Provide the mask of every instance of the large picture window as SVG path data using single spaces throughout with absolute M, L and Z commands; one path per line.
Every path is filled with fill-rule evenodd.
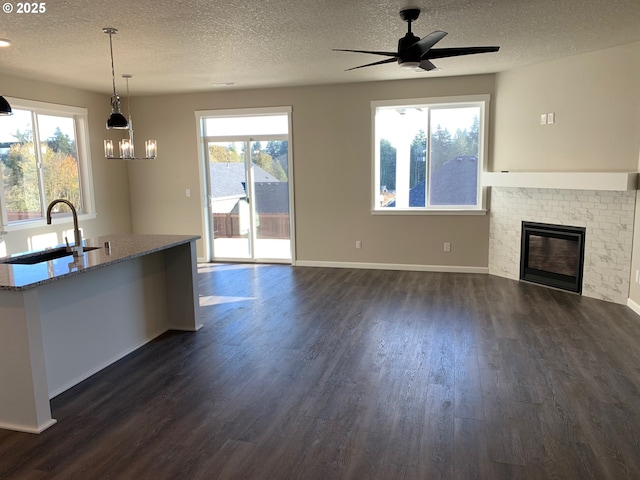
M 480 177 L 483 167 L 486 138 L 486 120 L 488 113 L 488 96 L 447 99 L 429 99 L 405 101 L 373 102 L 372 106 L 374 119 L 374 177 L 373 210 L 379 212 L 412 212 L 444 210 L 453 211 L 480 210 L 484 207 Z
M 2 223 L 8 225 L 43 219 L 48 205 L 53 200 L 59 198 L 69 200 L 76 208 L 79 213 L 91 213 L 92 209 L 89 189 L 88 162 L 85 145 L 86 133 L 86 109 L 15 100 L 11 102 L 14 115 L 0 117 L 0 161 L 2 169 L 2 190 L 1 194 Z

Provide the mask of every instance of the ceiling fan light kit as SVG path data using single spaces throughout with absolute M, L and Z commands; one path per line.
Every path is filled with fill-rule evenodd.
M 395 62 L 403 67 L 427 71 L 438 70 L 431 60 L 435 59 L 483 53 L 498 52 L 499 46 L 443 48 L 432 48 L 448 34 L 443 31 L 435 31 L 421 39 L 412 33 L 411 29 L 412 23 L 420 16 L 420 9 L 413 8 L 400 10 L 400 16 L 408 25 L 408 30 L 404 37 L 399 39 L 397 51 L 393 52 L 359 50 L 347 49 L 332 49 L 336 51 L 340 51 L 371 54 L 389 57 L 387 59 L 347 69 L 348 71 L 371 66 Z

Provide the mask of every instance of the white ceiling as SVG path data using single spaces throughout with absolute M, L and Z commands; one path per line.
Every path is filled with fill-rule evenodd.
M 419 0 L 410 3 L 402 0 L 171 0 L 50 0 L 45 2 L 46 13 L 16 14 L 18 2 L 11 0 L 13 13 L 0 13 L 0 38 L 11 39 L 11 48 L 0 49 L 0 72 L 107 93 L 111 91 L 111 73 L 108 36 L 102 32 L 102 27 L 116 27 L 120 32 L 113 37 L 117 88 L 122 96 L 124 88 L 123 73 L 134 74 L 130 84 L 132 95 L 212 90 L 223 88 L 249 88 L 460 75 L 494 72 L 633 42 L 640 41 L 640 0 Z M 500 52 L 433 61 L 441 71 L 419 73 L 401 68 L 395 63 L 344 72 L 348 68 L 386 58 L 359 53 L 333 52 L 332 48 L 396 51 L 397 39 L 406 34 L 406 24 L 398 16 L 399 10 L 409 7 L 422 8 L 422 15 L 413 25 L 413 32 L 421 37 L 437 29 L 450 33 L 436 47 L 500 45 Z M 214 84 L 236 82 L 236 87 L 219 87 Z

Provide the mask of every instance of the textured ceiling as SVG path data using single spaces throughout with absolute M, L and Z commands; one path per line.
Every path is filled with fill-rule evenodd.
M 0 72 L 108 93 L 111 88 L 108 36 L 101 31 L 103 27 L 116 27 L 120 32 L 113 37 L 118 92 L 124 91 L 121 73 L 132 73 L 134 77 L 130 84 L 133 95 L 222 89 L 215 84 L 234 82 L 240 88 L 349 82 L 460 75 L 503 71 L 512 68 L 628 43 L 640 41 L 640 0 L 451 0 L 406 2 L 390 0 L 96 0 L 51 0 L 45 3 L 46 13 L 16 13 L 18 3 L 11 0 L 14 12 L 0 14 L 0 38 L 11 39 L 12 47 L 0 50 Z M 399 10 L 408 7 L 422 8 L 422 15 L 413 25 L 413 32 L 421 37 L 437 29 L 450 33 L 436 47 L 500 45 L 500 52 L 433 61 L 440 71 L 418 73 L 401 68 L 395 63 L 344 72 L 348 68 L 385 58 L 356 53 L 334 52 L 333 48 L 395 51 L 398 38 L 406 33 L 406 25 L 398 16 Z

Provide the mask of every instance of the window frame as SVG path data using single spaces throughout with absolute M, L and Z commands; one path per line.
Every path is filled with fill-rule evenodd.
M 419 98 L 371 101 L 371 195 L 370 210 L 372 215 L 486 215 L 486 188 L 481 184 L 482 173 L 486 171 L 487 159 L 488 155 L 490 102 L 491 98 L 489 94 L 475 95 Z M 480 107 L 479 124 L 480 132 L 478 140 L 478 179 L 477 206 L 464 205 L 460 206 L 450 205 L 439 205 L 420 207 L 391 208 L 378 206 L 380 176 L 379 153 L 379 143 L 376 133 L 376 113 L 378 108 L 443 108 L 449 106 L 456 108 L 471 106 Z M 430 155 L 427 162 L 427 180 L 430 184 Z M 427 125 L 425 129 L 429 138 L 430 135 Z
M 34 120 L 40 115 L 45 115 L 74 118 L 75 138 L 78 157 L 78 172 L 80 193 L 82 201 L 82 208 L 78 212 L 79 219 L 91 219 L 96 217 L 94 191 L 91 164 L 88 113 L 88 108 L 49 103 L 19 98 L 5 97 L 14 110 L 25 110 L 30 111 Z M 9 222 L 6 210 L 6 203 L 4 185 L 0 189 L 0 230 L 9 231 L 36 228 L 46 225 L 46 219 L 44 215 L 40 217 Z M 70 223 L 72 219 L 71 213 L 60 213 L 52 217 L 52 223 Z M 40 143 L 40 139 L 34 131 L 34 142 Z M 41 183 L 43 178 L 38 176 Z M 2 168 L 0 163 L 0 174 Z M 34 121 L 34 130 L 36 126 Z

